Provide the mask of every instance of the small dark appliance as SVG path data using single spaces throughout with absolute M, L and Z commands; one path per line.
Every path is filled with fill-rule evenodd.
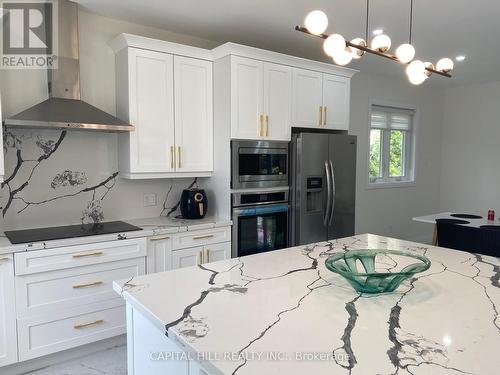
M 203 189 L 195 188 L 191 188 L 189 189 L 184 189 L 181 196 L 181 202 L 180 206 L 182 217 L 186 219 L 199 219 L 203 218 L 206 214 L 208 206 L 208 200 L 205 192 Z

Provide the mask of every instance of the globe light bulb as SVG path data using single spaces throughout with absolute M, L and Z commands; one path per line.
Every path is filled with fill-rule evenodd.
M 406 71 L 407 75 L 410 76 L 414 75 L 423 74 L 425 73 L 425 66 L 423 62 L 419 60 L 414 60 L 407 66 Z
M 352 56 L 354 59 L 358 59 L 362 57 L 365 53 L 365 51 L 351 47 L 352 52 Z M 360 45 L 358 46 L 366 47 L 367 45 L 366 41 L 364 39 L 360 38 L 356 38 L 352 40 L 351 39 L 351 43 L 355 45 Z
M 315 10 L 308 13 L 304 21 L 305 26 L 310 33 L 315 35 L 319 35 L 323 33 L 326 29 L 328 25 L 328 19 L 326 15 L 323 11 L 319 10 Z
M 425 73 L 426 72 L 424 63 L 422 61 L 418 60 L 414 60 L 407 66 L 406 71 L 407 74 L 410 82 L 415 85 L 418 85 L 424 82 L 428 77 Z
M 443 58 L 439 60 L 436 65 L 436 70 L 446 73 L 452 70 L 454 66 L 454 65 L 453 61 L 449 58 Z
M 378 35 L 374 38 L 373 39 L 371 43 L 371 48 L 378 51 L 383 53 L 390 49 L 391 45 L 391 40 L 388 36 L 384 34 L 379 34 L 381 35 Z
M 350 47 L 346 47 L 342 50 L 336 51 L 334 55 L 333 56 L 333 61 L 338 65 L 344 66 L 345 65 L 349 64 L 352 60 L 352 51 Z
M 424 67 L 427 68 L 429 68 L 435 70 L 435 66 L 430 62 L 424 62 Z M 426 69 L 424 71 L 424 72 L 427 77 L 430 77 L 432 74 L 432 72 Z
M 332 57 L 338 52 L 339 52 L 343 51 L 346 47 L 346 45 L 344 37 L 339 34 L 332 34 L 324 41 L 323 46 L 324 51 L 328 56 Z
M 396 50 L 396 56 L 400 62 L 405 64 L 410 62 L 411 61 L 412 61 L 415 56 L 415 51 L 414 47 L 410 44 L 401 44 Z
M 414 85 L 419 85 L 421 84 L 428 78 L 426 74 L 422 73 L 420 74 L 413 74 L 408 76 L 410 83 L 412 83 Z

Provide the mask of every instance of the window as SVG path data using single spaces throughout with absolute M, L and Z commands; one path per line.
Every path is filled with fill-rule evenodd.
M 371 186 L 414 181 L 413 140 L 413 126 L 414 110 L 374 105 L 373 104 L 371 109 L 370 132 L 369 171 L 369 182 Z

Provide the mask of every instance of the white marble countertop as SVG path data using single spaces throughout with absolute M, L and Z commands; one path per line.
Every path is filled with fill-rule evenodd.
M 463 225 L 475 227 L 479 227 L 485 225 L 500 225 L 500 221 L 498 220 L 492 221 L 488 221 L 487 218 L 482 215 L 476 214 L 483 217 L 479 218 L 462 218 L 450 216 L 455 213 L 447 212 L 443 212 L 435 214 L 416 217 L 412 219 L 413 221 L 432 224 L 436 224 L 436 219 L 447 219 L 462 220 L 470 222 L 466 224 L 459 224 Z
M 129 219 L 122 220 L 128 223 L 139 227 L 143 230 L 108 234 L 64 239 L 12 245 L 4 233 L 0 233 L 0 254 L 5 254 L 25 251 L 45 249 L 66 246 L 70 246 L 97 242 L 112 241 L 121 238 L 136 238 L 189 231 L 207 229 L 218 227 L 231 225 L 233 223 L 228 219 L 220 219 L 216 217 L 206 217 L 202 219 L 194 220 L 179 219 L 166 217 L 162 217 Z
M 282 250 L 134 278 L 125 284 L 115 283 L 115 290 L 190 354 L 211 353 L 212 358 L 201 362 L 214 375 L 237 375 L 306 374 L 323 375 L 412 374 L 416 375 L 449 374 L 497 374 L 500 367 L 500 317 L 500 259 L 367 234 L 334 241 Z M 374 248 L 412 251 L 427 256 L 432 262 L 430 269 L 405 282 L 393 293 L 377 295 L 360 295 L 340 276 L 327 270 L 324 263 L 330 254 L 362 248 Z M 383 267 L 392 268 L 398 265 L 389 257 Z M 225 359 L 221 353 L 232 353 L 236 358 Z M 272 356 L 283 355 L 279 361 L 268 359 Z

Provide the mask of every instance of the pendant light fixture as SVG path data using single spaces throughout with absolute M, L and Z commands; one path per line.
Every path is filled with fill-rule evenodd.
M 418 85 L 422 83 L 434 73 L 443 76 L 450 78 L 449 72 L 453 69 L 453 61 L 449 58 L 443 58 L 439 60 L 435 66 L 430 62 L 423 62 L 419 60 L 414 60 L 415 56 L 415 49 L 412 43 L 413 13 L 413 0 L 410 0 L 409 35 L 408 42 L 402 44 L 397 47 L 394 55 L 388 52 L 392 45 L 391 38 L 382 32 L 375 36 L 370 42 L 368 48 L 368 40 L 370 0 L 366 0 L 366 9 L 365 39 L 359 38 L 355 38 L 350 41 L 346 41 L 342 35 L 336 34 L 329 35 L 324 33 L 328 26 L 328 19 L 325 13 L 320 10 L 314 10 L 307 15 L 304 22 L 305 27 L 299 26 L 295 26 L 295 30 L 319 37 L 324 39 L 323 48 L 324 52 L 333 59 L 337 65 L 347 65 L 354 59 L 359 59 L 366 53 L 370 53 L 382 57 L 407 65 L 406 71 L 409 81 L 413 84 Z

